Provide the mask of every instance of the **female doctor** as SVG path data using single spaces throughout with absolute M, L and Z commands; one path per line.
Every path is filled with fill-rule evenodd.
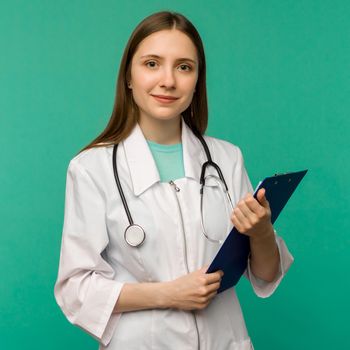
M 218 294 L 222 271 L 206 274 L 206 269 L 233 225 L 243 234 L 249 236 L 251 251 L 246 274 L 258 296 L 265 297 L 271 295 L 285 274 L 293 260 L 283 240 L 276 235 L 270 220 L 270 209 L 262 188 L 255 201 L 239 148 L 225 141 L 203 135 L 207 126 L 206 68 L 202 42 L 194 26 L 183 16 L 177 13 L 159 12 L 144 19 L 133 32 L 126 47 L 120 66 L 115 104 L 111 118 L 105 130 L 70 162 L 67 175 L 65 212 L 59 271 L 55 289 L 56 300 L 69 321 L 83 329 L 100 342 L 100 349 L 122 350 L 157 349 L 245 350 L 253 349 L 234 287 Z M 206 166 L 202 201 L 200 197 L 200 180 L 202 167 L 209 157 L 217 164 L 223 176 L 221 180 L 214 165 Z M 225 180 L 230 198 L 225 195 Z

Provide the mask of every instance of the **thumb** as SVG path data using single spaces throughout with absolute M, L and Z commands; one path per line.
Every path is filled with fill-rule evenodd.
M 269 208 L 269 202 L 267 200 L 265 195 L 266 191 L 264 188 L 262 188 L 258 191 L 257 195 L 257 199 L 262 206 L 266 208 Z

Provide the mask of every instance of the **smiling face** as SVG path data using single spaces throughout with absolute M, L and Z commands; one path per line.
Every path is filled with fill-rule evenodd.
M 187 109 L 191 102 L 195 88 L 198 76 L 198 60 L 196 48 L 189 37 L 181 31 L 174 29 L 169 30 L 162 30 L 154 33 L 145 38 L 139 45 L 132 59 L 131 66 L 131 76 L 130 87 L 132 91 L 133 98 L 140 111 L 140 121 L 144 123 L 165 122 L 179 120 L 182 112 Z

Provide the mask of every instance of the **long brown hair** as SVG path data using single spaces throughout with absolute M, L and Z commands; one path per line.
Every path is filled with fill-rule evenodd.
M 198 78 L 195 91 L 190 106 L 182 113 L 185 123 L 197 134 L 204 134 L 207 127 L 208 119 L 207 93 L 206 90 L 206 66 L 204 50 L 201 38 L 198 32 L 192 23 L 184 16 L 175 12 L 163 11 L 152 14 L 139 23 L 131 35 L 124 51 L 120 66 L 116 89 L 116 95 L 112 114 L 106 127 L 100 135 L 84 148 L 81 151 L 94 147 L 104 146 L 118 143 L 125 139 L 131 132 L 138 121 L 139 115 L 139 110 L 133 99 L 131 90 L 127 86 L 131 73 L 131 62 L 134 54 L 141 41 L 151 34 L 162 30 L 171 29 L 175 29 L 179 30 L 185 34 L 191 39 L 197 50 L 198 60 Z

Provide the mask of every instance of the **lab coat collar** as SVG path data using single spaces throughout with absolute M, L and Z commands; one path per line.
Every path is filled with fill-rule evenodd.
M 134 193 L 137 197 L 155 183 L 160 181 L 159 173 L 150 149 L 139 125 L 137 123 L 130 135 L 123 141 L 123 145 L 127 162 L 129 169 Z M 181 133 L 183 152 L 183 159 L 184 163 L 185 177 L 192 178 L 199 182 L 201 166 L 205 160 L 205 154 L 202 145 L 182 118 L 182 129 Z

